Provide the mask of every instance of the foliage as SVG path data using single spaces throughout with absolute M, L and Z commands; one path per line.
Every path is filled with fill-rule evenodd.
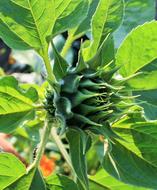
M 130 11 L 129 6 L 138 5 L 140 1 L 106 0 L 82 0 L 78 1 L 66 0 L 6 0 L 0 3 L 0 36 L 11 48 L 23 50 L 33 49 L 41 56 L 47 71 L 46 82 L 41 87 L 29 84 L 25 85 L 20 84 L 13 76 L 0 76 L 0 131 L 23 139 L 31 144 L 29 151 L 31 156 L 31 161 L 27 169 L 14 155 L 0 152 L 0 190 L 32 190 L 36 189 L 49 190 L 93 190 L 97 189 L 106 190 L 128 189 L 133 190 L 139 189 L 144 190 L 157 189 L 157 159 L 156 155 L 157 135 L 157 105 L 156 96 L 157 90 L 156 43 L 157 25 L 156 21 L 147 22 L 133 29 L 127 36 L 116 52 L 113 36 L 122 23 L 127 5 L 126 12 Z M 47 142 L 55 142 L 64 159 L 68 165 L 68 176 L 62 175 L 63 171 L 44 178 L 39 167 L 42 156 L 46 148 Z M 74 41 L 88 34 L 91 38 L 81 43 L 77 63 L 72 64 L 68 63 L 66 56 Z M 68 32 L 68 37 L 62 51 L 58 51 L 53 41 L 54 37 L 64 32 Z M 47 50 L 51 44 L 54 57 L 52 64 Z M 93 170 L 96 175 L 91 176 Z M 18 148 L 25 149 L 24 145 Z M 95 164 L 91 164 L 94 158 Z M 149 3 L 145 1 L 145 6 Z

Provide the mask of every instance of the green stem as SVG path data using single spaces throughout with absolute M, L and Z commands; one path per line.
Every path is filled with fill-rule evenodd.
M 61 55 L 63 57 L 65 57 L 67 54 L 69 50 L 72 45 L 72 44 L 75 39 L 73 36 L 74 35 L 69 35 L 62 50 Z
M 38 168 L 38 167 L 40 163 L 40 161 L 44 152 L 47 141 L 51 130 L 52 124 L 52 123 L 47 120 L 46 120 L 44 128 L 42 134 L 41 141 L 39 145 L 39 148 L 38 148 L 36 157 L 34 161 L 27 170 L 28 172 L 32 169 L 34 168 Z
M 65 160 L 69 166 L 72 170 L 73 171 L 74 171 L 73 167 L 71 163 L 71 160 L 68 153 L 67 152 L 60 138 L 57 134 L 56 129 L 54 126 L 51 131 L 51 133 L 52 137 L 60 151 Z
M 57 82 L 56 81 L 56 79 L 53 73 L 52 67 L 51 66 L 50 59 L 48 53 L 48 49 L 43 49 L 43 50 L 40 54 L 43 59 L 43 60 L 45 64 L 46 70 L 48 75 L 48 79 L 53 83 Z

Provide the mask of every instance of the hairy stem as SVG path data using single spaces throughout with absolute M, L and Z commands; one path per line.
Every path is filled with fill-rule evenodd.
M 69 35 L 62 50 L 61 55 L 63 57 L 65 57 L 67 54 L 69 50 L 72 45 L 73 41 L 74 43 L 75 37 L 74 39 L 73 35 Z
M 33 168 L 37 168 L 39 166 L 40 162 L 41 159 L 44 152 L 47 141 L 51 130 L 52 124 L 52 123 L 47 120 L 46 120 L 44 128 L 42 132 L 41 141 L 39 145 L 39 148 L 37 150 L 36 157 L 34 161 L 27 170 L 28 172 Z
M 71 163 L 71 160 L 68 153 L 67 152 L 67 151 L 64 146 L 60 138 L 57 134 L 56 129 L 54 126 L 51 131 L 51 133 L 52 137 L 60 151 L 65 160 L 71 169 L 74 171 L 73 167 Z

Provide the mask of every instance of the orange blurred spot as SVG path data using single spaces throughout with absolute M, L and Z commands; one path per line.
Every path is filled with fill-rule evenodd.
M 9 63 L 11 65 L 15 64 L 16 62 L 16 61 L 13 57 L 9 56 L 8 64 Z
M 41 161 L 40 160 L 40 165 L 42 172 L 45 177 L 49 176 L 55 169 L 56 164 L 55 163 L 55 159 L 53 158 L 49 158 L 45 155 L 43 155 Z

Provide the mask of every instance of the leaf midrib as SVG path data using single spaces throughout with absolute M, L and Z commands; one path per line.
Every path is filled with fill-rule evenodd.
M 39 37 L 39 41 L 40 41 L 42 47 L 44 45 L 44 41 L 40 33 L 39 27 L 37 23 L 34 15 L 33 12 L 30 2 L 30 0 L 27 0 L 31 14 L 33 18 L 35 26 L 36 26 L 36 29 Z

